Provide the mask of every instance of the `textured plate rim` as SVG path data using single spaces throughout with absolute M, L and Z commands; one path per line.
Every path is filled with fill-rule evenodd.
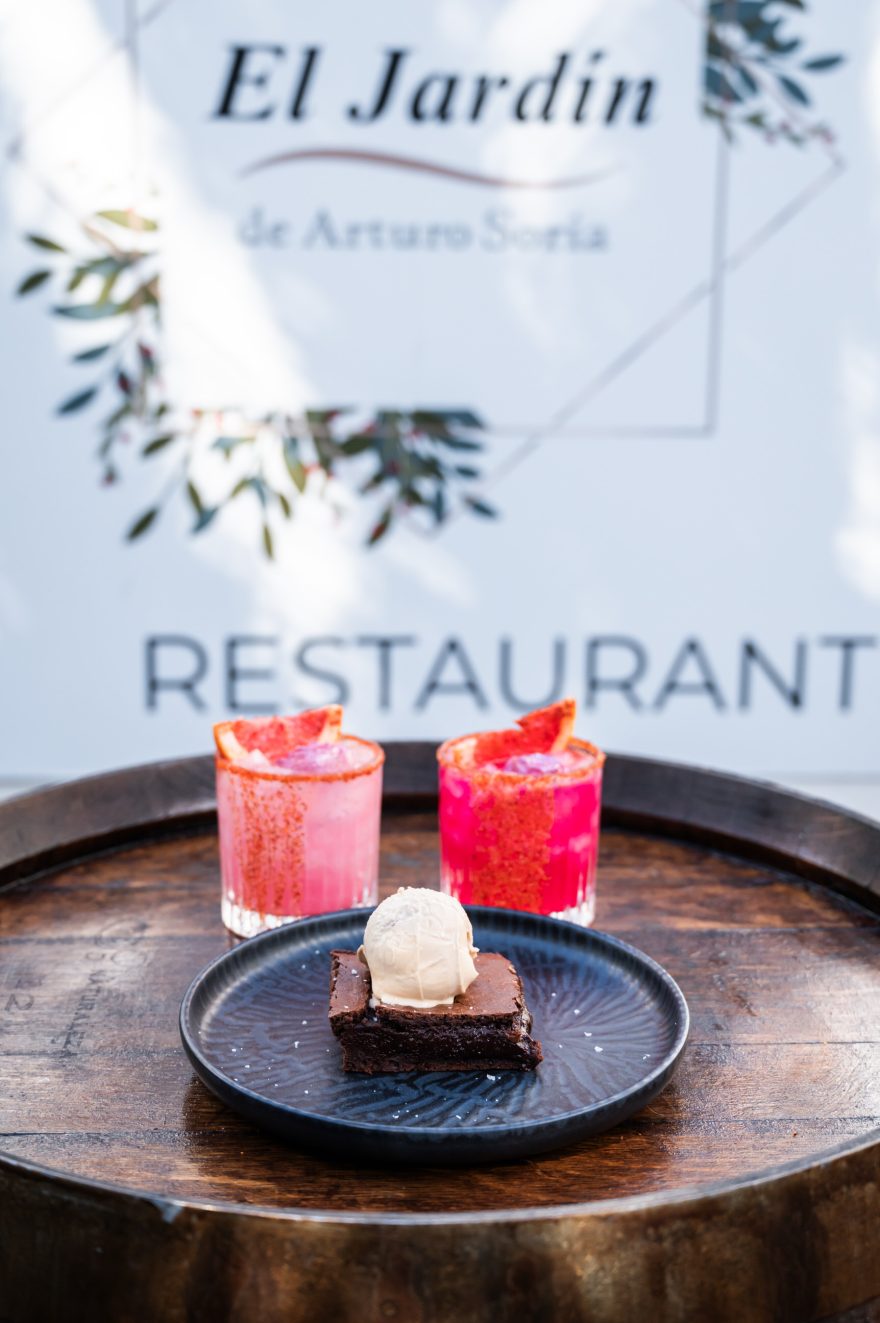
M 189 1022 L 193 1000 L 217 969 L 245 949 L 251 950 L 259 946 L 282 945 L 308 926 L 349 920 L 356 915 L 367 917 L 373 907 L 341 910 L 306 917 L 253 937 L 216 956 L 195 975 L 182 999 L 177 1023 L 184 1048 L 192 1064 L 220 1082 L 233 1094 L 243 1095 L 265 1109 L 336 1133 L 354 1132 L 385 1137 L 403 1136 L 413 1139 L 448 1133 L 461 1140 L 526 1133 L 577 1118 L 586 1118 L 637 1093 L 647 1092 L 669 1074 L 684 1050 L 690 1029 L 690 1014 L 686 998 L 668 971 L 644 952 L 611 934 L 548 916 L 498 907 L 467 905 L 468 914 L 475 923 L 503 915 L 571 934 L 577 941 L 625 954 L 651 973 L 671 996 L 679 1015 L 673 1044 L 653 1070 L 628 1088 L 590 1104 L 563 1112 L 553 1112 L 544 1118 L 456 1127 L 453 1132 L 442 1126 L 392 1125 L 345 1119 L 302 1109 L 267 1096 L 234 1080 L 204 1056 Z

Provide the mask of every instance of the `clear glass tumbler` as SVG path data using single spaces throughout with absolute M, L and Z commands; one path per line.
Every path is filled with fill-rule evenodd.
M 602 775 L 605 754 L 589 743 L 572 738 L 563 756 L 514 759 L 529 770 L 511 772 L 492 765 L 470 766 L 460 754 L 462 741 L 449 740 L 439 748 L 441 875 L 442 888 L 465 905 L 478 904 L 525 910 L 589 925 L 594 918 Z
M 302 917 L 346 908 L 374 906 L 378 901 L 378 858 L 384 753 L 379 745 L 347 735 L 334 744 L 314 747 L 335 752 L 312 757 L 313 766 L 294 771 L 273 767 L 251 767 L 218 755 L 216 761 L 223 923 L 244 938 Z

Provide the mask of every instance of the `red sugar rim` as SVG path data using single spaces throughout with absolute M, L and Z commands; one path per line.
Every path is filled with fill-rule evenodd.
M 453 738 L 442 743 L 437 750 L 437 759 L 441 766 L 455 770 L 468 777 L 483 776 L 494 778 L 498 777 L 534 783 L 560 779 L 580 779 L 601 772 L 607 755 L 596 746 L 587 741 L 574 737 L 568 743 L 565 752 L 574 751 L 587 753 L 591 759 L 590 764 L 555 770 L 544 773 L 506 771 L 483 764 L 467 764 L 458 756 L 464 751 L 459 747 L 467 741 L 474 740 L 479 737 L 473 734 Z
M 335 771 L 313 772 L 304 772 L 272 767 L 254 767 L 229 759 L 218 751 L 215 755 L 215 764 L 217 769 L 259 779 L 289 782 L 315 782 L 344 781 L 368 774 L 376 770 L 385 763 L 385 751 L 378 743 L 355 736 L 340 733 L 339 740 L 331 742 L 352 741 L 373 751 L 375 756 L 368 762 L 355 768 L 345 768 Z

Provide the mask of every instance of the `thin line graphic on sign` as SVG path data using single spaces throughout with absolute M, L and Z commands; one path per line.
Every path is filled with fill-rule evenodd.
M 484 487 L 492 487 L 549 439 L 551 433 L 561 427 L 656 343 L 681 320 L 712 295 L 717 281 L 707 280 L 695 285 L 686 295 L 595 377 L 576 395 L 560 407 L 549 421 L 530 436 L 489 474 Z M 829 169 L 799 192 L 789 203 L 778 211 L 724 260 L 719 277 L 721 281 L 742 267 L 774 236 L 789 224 L 843 172 L 844 164 L 837 160 Z M 584 436 L 609 437 L 666 437 L 705 436 L 710 434 L 707 424 L 689 431 L 680 428 L 600 427 L 578 433 L 577 440 Z M 436 536 L 456 516 L 452 512 L 441 527 L 427 531 L 426 536 Z
M 485 174 L 415 157 L 350 148 L 330 148 L 297 149 L 267 157 L 243 168 L 239 177 L 246 177 L 269 168 L 308 161 L 334 161 L 427 173 L 460 183 L 498 188 L 540 191 L 577 188 L 603 181 L 617 172 L 611 169 L 575 176 L 552 179 L 519 179 Z
M 817 145 L 829 161 L 829 167 L 795 194 L 731 252 L 725 255 L 730 159 L 730 146 L 725 134 L 719 133 L 721 144 L 716 173 L 716 209 L 713 238 L 713 270 L 710 279 L 699 282 L 559 408 L 546 423 L 535 429 L 487 476 L 483 488 L 489 491 L 548 441 L 592 437 L 615 439 L 630 437 L 706 437 L 712 435 L 718 423 L 720 391 L 722 333 L 722 290 L 725 279 L 740 269 L 823 193 L 847 169 L 844 157 L 830 142 L 820 140 Z M 696 427 L 599 426 L 577 430 L 577 438 L 552 436 L 666 335 L 673 328 L 706 300 L 710 300 L 710 319 L 706 417 L 703 424 Z M 783 109 L 795 131 L 804 132 L 807 127 L 804 117 L 782 98 L 774 84 L 756 73 L 754 78 L 770 99 Z M 459 513 L 451 510 L 443 522 L 420 533 L 429 538 L 441 535 Z M 689 0 L 679 1 L 708 31 L 712 21 Z

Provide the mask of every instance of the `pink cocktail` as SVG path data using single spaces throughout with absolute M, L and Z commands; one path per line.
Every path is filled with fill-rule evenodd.
M 584 741 L 571 739 L 559 753 L 527 753 L 484 763 L 472 763 L 472 736 L 445 743 L 438 752 L 440 767 L 440 806 L 441 876 L 443 889 L 465 904 L 482 904 L 537 912 L 588 925 L 594 917 L 602 774 L 604 753 Z
M 379 745 L 347 735 L 331 743 L 304 744 L 275 763 L 249 755 L 247 760 L 233 760 L 218 753 L 216 762 L 222 893 L 221 914 L 225 925 L 240 936 L 249 936 L 305 916 L 354 907 L 374 906 L 378 900 L 378 864 L 383 752 Z

